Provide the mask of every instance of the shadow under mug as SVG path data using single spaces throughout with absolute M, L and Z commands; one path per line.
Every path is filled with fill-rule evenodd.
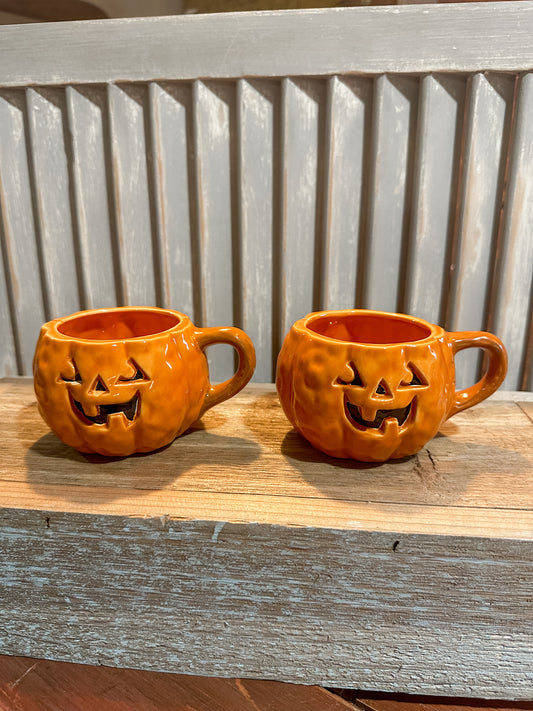
M 312 313 L 295 323 L 285 339 L 278 358 L 276 384 L 281 404 L 289 421 L 313 446 L 331 456 L 377 462 L 414 454 L 436 434 L 441 424 L 451 416 L 478 403 L 493 393 L 503 382 L 507 369 L 507 356 L 504 346 L 496 336 L 485 332 L 446 332 L 443 328 L 411 316 L 366 310 L 344 310 Z M 470 387 L 456 392 L 454 355 L 465 348 L 482 348 L 487 354 L 487 368 L 479 381 Z
M 85 453 L 97 453 L 109 456 L 126 456 L 136 452 L 148 452 L 166 445 L 183 432 L 209 408 L 233 396 L 248 383 L 255 369 L 255 351 L 251 340 L 242 330 L 232 327 L 197 328 L 186 315 L 172 310 L 146 307 L 119 307 L 83 311 L 48 322 L 42 326 L 34 357 L 34 386 L 40 413 L 52 430 L 63 442 Z M 236 349 L 239 359 L 237 372 L 226 382 L 214 385 L 210 383 L 205 348 L 218 343 L 227 343 Z

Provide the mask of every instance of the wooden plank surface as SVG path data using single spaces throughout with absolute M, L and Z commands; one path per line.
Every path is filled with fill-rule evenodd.
M 359 709 L 366 711 L 532 711 L 533 702 L 487 701 L 475 699 L 375 693 L 353 690 L 328 690 L 314 686 L 294 685 L 273 681 L 213 678 L 83 665 L 2 655 L 0 659 L 0 711 L 129 711 L 136 708 L 145 711 L 293 711 L 299 707 L 311 711 L 345 711 Z
M 293 711 L 299 707 L 308 711 L 345 711 L 356 708 L 353 704 L 326 690 L 315 686 L 294 685 L 273 681 L 209 678 L 74 664 L 19 657 L 0 656 L 0 711 L 130 711 L 134 709 L 138 711 L 274 711 Z
M 83 455 L 62 444 L 39 418 L 31 381 L 23 379 L 3 380 L 0 416 L 4 432 L 0 446 L 0 505 L 19 508 L 124 515 L 174 516 L 191 519 L 256 522 L 286 525 L 308 525 L 349 529 L 533 539 L 533 423 L 515 402 L 488 401 L 445 422 L 438 436 L 413 458 L 377 465 L 331 459 L 315 450 L 291 428 L 279 405 L 274 386 L 249 386 L 241 395 L 212 410 L 185 435 L 166 448 L 149 456 L 110 460 Z
M 533 701 L 516 702 L 501 700 L 490 702 L 479 699 L 457 698 L 427 697 L 411 695 L 398 695 L 361 692 L 350 692 L 342 693 L 345 698 L 353 700 L 357 707 L 365 711 L 482 711 L 490 709 L 492 711 L 531 711 L 533 707 Z
M 5 654 L 219 677 L 259 678 L 345 688 L 518 699 L 528 699 L 533 688 L 531 587 L 533 576 L 531 447 L 533 422 L 527 414 L 528 405 L 496 398 L 451 420 L 423 453 L 406 461 L 371 467 L 324 458 L 296 436 L 283 416 L 272 386 L 254 386 L 212 411 L 186 435 L 159 453 L 119 460 L 90 459 L 62 446 L 39 420 L 29 380 L 0 380 L 2 439 L 0 446 L 0 651 Z
M 219 14 L 64 23 L 30 24 L 0 29 L 3 62 L 0 71 L 0 84 L 9 85 L 131 81 L 175 78 L 177 68 L 184 80 L 205 77 L 325 75 L 340 72 L 452 72 L 496 70 L 519 71 L 533 67 L 533 2 L 514 2 L 431 5 L 422 9 L 415 5 L 363 8 L 338 8 L 276 12 L 223 13 Z M 190 52 L 191 45 L 201 47 L 202 51 Z

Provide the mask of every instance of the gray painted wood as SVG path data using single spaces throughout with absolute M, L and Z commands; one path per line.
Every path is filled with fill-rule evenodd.
M 530 594 L 531 559 L 524 541 L 431 536 L 215 521 L 182 521 L 165 516 L 144 518 L 3 509 L 1 580 L 2 600 L 0 642 L 3 653 L 77 662 L 228 677 L 269 678 L 292 682 L 454 696 L 530 699 L 532 676 L 530 661 L 531 630 L 524 601 Z
M 493 76 L 477 74 L 471 79 L 468 127 L 464 151 L 462 183 L 460 191 L 461 211 L 457 239 L 457 248 L 454 255 L 454 299 L 450 325 L 453 330 L 474 330 L 479 328 L 479 324 L 487 321 L 487 302 L 492 286 L 492 270 L 502 204 L 508 142 L 515 81 L 514 76 Z M 474 351 L 469 351 L 460 356 L 463 367 L 458 380 L 461 387 L 476 381 L 479 354 Z
M 1 277 L 0 310 L 2 314 L 2 329 L 0 339 L 1 360 L 3 365 L 1 372 L 30 372 L 37 335 L 41 325 L 46 318 L 46 295 L 42 287 L 39 251 L 34 220 L 30 175 L 28 138 L 25 119 L 26 113 L 23 92 L 8 91 L 0 95 L 0 197 L 4 262 Z
M 7 285 L 4 281 L 0 281 L 0 365 L 3 373 L 14 375 L 19 371 L 19 365 L 16 359 L 17 354 L 14 339 L 13 323 L 12 323 Z M 0 249 L 0 269 L 5 270 L 3 251 Z
M 3 27 L 0 32 L 3 59 L 0 71 L 0 83 L 12 86 L 32 84 L 98 83 L 163 79 L 184 79 L 264 76 L 331 75 L 338 73 L 392 73 L 500 71 L 520 71 L 533 64 L 533 2 L 450 5 L 319 9 L 306 11 L 258 12 L 118 20 Z
M 153 168 L 156 191 L 156 206 L 158 245 L 160 255 L 161 305 L 194 316 L 193 276 L 194 272 L 193 266 L 192 243 L 193 234 L 191 221 L 189 167 L 189 138 L 188 117 L 191 111 L 191 91 L 189 87 L 151 83 L 149 88 L 153 150 Z
M 414 162 L 412 217 L 405 272 L 405 289 L 402 310 L 417 315 L 430 321 L 438 320 L 442 322 L 446 314 L 447 295 L 446 291 L 450 277 L 449 247 L 455 225 L 455 217 L 466 81 L 463 77 L 426 75 L 421 80 L 416 144 Z
M 124 305 L 141 305 L 157 302 L 155 273 L 158 255 L 154 252 L 150 174 L 149 163 L 152 159 L 147 141 L 148 103 L 147 91 L 142 87 L 109 85 L 109 110 L 111 135 L 112 169 L 117 225 L 118 251 L 121 268 L 121 297 Z
M 342 78 L 335 76 L 328 80 L 328 141 L 329 153 L 326 157 L 325 174 L 325 236 L 323 280 L 323 307 L 328 308 L 351 308 L 360 301 L 361 281 L 361 245 L 365 227 L 367 189 L 366 182 L 372 106 L 372 81 L 368 78 Z
M 236 235 L 234 200 L 234 175 L 232 170 L 233 142 L 235 123 L 235 85 L 213 84 L 197 81 L 194 85 L 195 146 L 198 206 L 199 244 L 201 275 L 202 321 L 207 326 L 229 325 L 234 322 L 234 291 L 240 292 Z M 224 380 L 230 377 L 233 368 L 234 356 L 231 348 L 227 346 L 214 346 L 209 349 L 210 378 L 214 380 Z
M 114 221 L 110 219 L 112 207 L 109 192 L 109 173 L 107 169 L 109 147 L 106 137 L 106 124 L 107 117 L 105 92 L 98 88 L 80 90 L 73 87 L 66 87 L 68 125 L 72 138 L 72 160 L 73 204 L 79 239 L 79 257 L 83 308 L 99 308 L 115 302 L 120 298 L 115 287 Z
M 533 2 L 339 9 L 118 21 L 0 28 L 0 178 L 2 234 L 2 372 L 30 373 L 34 344 L 42 321 L 81 308 L 128 303 L 170 306 L 190 314 L 198 325 L 239 325 L 250 333 L 259 352 L 255 381 L 272 380 L 280 342 L 294 320 L 315 309 L 360 306 L 410 312 L 451 329 L 493 329 L 506 343 L 511 358 L 507 387 L 532 388 L 532 222 L 528 186 L 532 179 L 528 131 L 529 71 L 533 66 Z M 228 346 L 209 349 L 212 378 L 224 379 L 232 373 L 235 358 Z M 479 356 L 474 353 L 458 357 L 459 383 L 477 377 Z M 490 33 L 490 53 L 479 46 Z
M 376 78 L 372 135 L 372 152 L 370 173 L 368 231 L 365 248 L 367 262 L 364 274 L 364 307 L 396 312 L 400 307 L 402 286 L 400 282 L 409 226 L 409 213 L 408 206 L 411 200 L 410 175 L 416 124 L 418 93 L 418 82 L 415 78 L 391 77 L 383 75 Z
M 279 113 L 279 91 L 276 83 L 240 80 L 238 84 L 238 119 L 239 153 L 238 164 L 239 178 L 238 183 L 240 212 L 239 217 L 239 246 L 241 250 L 241 264 L 242 294 L 236 296 L 242 302 L 242 326 L 254 342 L 257 354 L 255 379 L 260 382 L 270 382 L 274 379 L 273 360 L 279 349 L 279 343 L 274 343 L 278 326 L 274 319 L 274 277 L 278 279 L 279 275 L 275 274 L 274 251 L 279 242 L 275 232 L 277 215 L 273 209 L 277 196 L 275 192 L 280 183 L 275 173 L 276 153 L 279 149 L 278 123 Z
M 533 74 L 527 73 L 519 79 L 517 96 L 516 117 L 509 167 L 508 193 L 504 211 L 504 224 L 497 257 L 498 277 L 493 309 L 493 315 L 490 326 L 496 330 L 508 347 L 510 362 L 509 374 L 501 387 L 533 389 L 533 363 L 526 360 L 528 343 L 532 344 L 533 324 L 532 312 L 533 304 L 533 237 L 531 227 L 533 219 L 533 127 L 530 120 L 533 112 Z
M 282 175 L 282 276 L 282 314 L 281 325 L 283 338 L 294 321 L 318 305 L 316 298 L 317 277 L 319 270 L 317 247 L 318 233 L 317 214 L 319 197 L 317 193 L 318 169 L 320 138 L 320 107 L 323 103 L 323 85 L 307 81 L 299 82 L 285 78 L 282 87 L 282 150 L 283 156 Z
M 42 270 L 47 309 L 50 314 L 67 313 L 81 308 L 81 290 L 78 278 L 79 257 L 76 225 L 72 218 L 71 169 L 72 164 L 69 139 L 66 133 L 65 117 L 66 113 L 64 92 L 56 88 L 39 90 L 29 88 L 26 92 L 28 119 L 31 169 L 33 177 L 34 218 L 37 224 L 37 239 L 40 243 Z

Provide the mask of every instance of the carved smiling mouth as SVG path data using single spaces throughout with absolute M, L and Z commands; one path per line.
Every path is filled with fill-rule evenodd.
M 131 423 L 135 418 L 139 409 L 139 404 L 140 400 L 138 391 L 132 399 L 124 403 L 101 405 L 97 406 L 98 411 L 96 416 L 88 415 L 85 411 L 82 404 L 78 401 L 71 397 L 71 402 L 74 410 L 85 423 L 89 422 L 93 424 L 102 425 L 108 424 L 108 417 L 121 412 Z
M 360 428 L 366 428 L 379 429 L 388 418 L 395 418 L 401 427 L 407 420 L 411 412 L 413 400 L 405 408 L 387 409 L 383 409 L 377 410 L 374 420 L 367 420 L 363 418 L 359 407 L 346 400 L 346 411 L 350 420 Z

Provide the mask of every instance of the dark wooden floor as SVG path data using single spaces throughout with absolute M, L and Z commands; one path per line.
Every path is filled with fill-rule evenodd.
M 272 681 L 208 678 L 183 675 L 89 666 L 19 657 L 0 656 L 0 711 L 156 711 L 343 711 L 357 709 L 374 711 L 533 711 L 533 702 L 488 701 L 434 697 L 420 697 L 341 690 L 329 690 L 316 686 L 301 686 Z

